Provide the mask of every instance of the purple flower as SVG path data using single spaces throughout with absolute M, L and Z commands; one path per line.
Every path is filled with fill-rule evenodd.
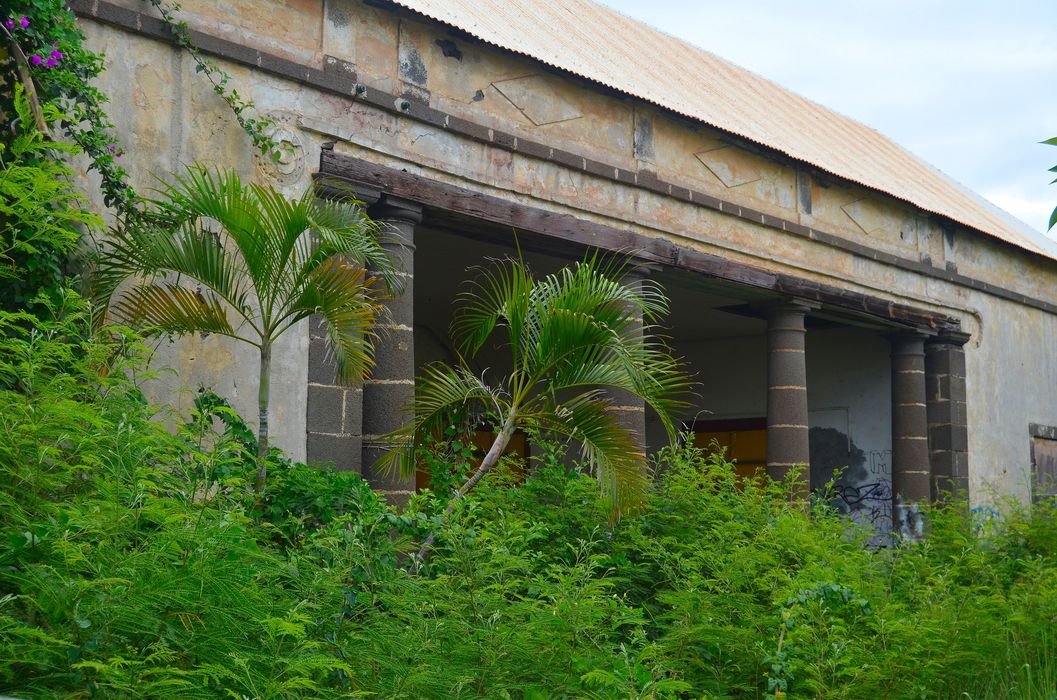
M 107 150 L 111 153 L 114 153 L 116 150 L 116 146 L 112 145 L 108 145 L 110 146 L 107 146 Z
M 57 61 L 61 60 L 63 58 L 63 54 L 59 51 L 57 50 L 53 50 L 49 55 Z
M 39 66 L 43 61 L 42 57 L 38 54 L 34 54 L 30 57 L 29 62 L 34 66 Z
M 8 19 L 4 21 L 4 26 L 9 30 L 13 30 L 15 26 L 15 21 L 12 19 Z
M 29 27 L 30 23 L 28 19 L 24 16 L 22 16 L 19 21 L 21 28 L 25 29 Z
M 58 65 L 58 61 L 54 58 L 48 58 L 45 64 L 47 68 L 52 68 L 57 66 Z

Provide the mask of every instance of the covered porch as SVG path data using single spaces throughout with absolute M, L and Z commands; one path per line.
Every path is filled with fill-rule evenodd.
M 400 407 L 412 396 L 416 371 L 432 361 L 452 359 L 446 336 L 456 294 L 473 266 L 520 253 L 537 275 L 551 272 L 596 248 L 634 256 L 638 264 L 626 283 L 648 275 L 664 288 L 672 304 L 666 335 L 700 385 L 683 422 L 699 444 L 724 447 L 746 475 L 762 469 L 776 479 L 801 466 L 802 491 L 820 488 L 835 477 L 832 503 L 855 520 L 912 537 L 921 534 L 920 504 L 968 487 L 963 343 L 968 339 L 953 320 L 935 313 L 761 269 L 593 221 L 563 216 L 324 151 L 320 192 L 352 188 L 376 219 L 392 224 L 410 244 L 398 250 L 409 283 L 406 295 L 392 303 L 393 325 L 379 349 L 379 369 L 362 387 L 340 389 L 325 377 L 324 357 L 311 354 L 308 417 L 308 459 L 359 471 L 396 501 L 416 489 L 414 481 L 375 474 L 370 466 L 379 450 L 378 437 L 401 423 Z M 624 419 L 649 452 L 664 443 L 663 431 L 641 404 L 621 407 Z M 322 396 L 331 400 L 341 390 L 342 420 L 336 433 L 318 419 Z M 505 360 L 498 354 L 486 364 L 500 374 Z M 313 353 L 321 353 L 322 343 L 312 340 Z

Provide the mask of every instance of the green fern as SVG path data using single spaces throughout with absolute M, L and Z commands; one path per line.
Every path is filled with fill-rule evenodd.
M 55 295 L 62 286 L 67 257 L 73 253 L 83 234 L 100 231 L 102 220 L 87 209 L 87 200 L 75 191 L 70 181 L 71 172 L 64 159 L 79 154 L 79 149 L 71 144 L 49 140 L 37 129 L 21 84 L 15 83 L 14 102 L 18 112 L 17 131 L 8 144 L 0 142 L 0 301 L 0 308 L 12 311 L 24 308 L 41 292 Z M 46 123 L 51 124 L 67 118 L 51 103 L 44 103 L 43 112 Z

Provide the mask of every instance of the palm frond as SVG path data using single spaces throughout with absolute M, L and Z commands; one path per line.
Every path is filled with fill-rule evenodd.
M 507 330 L 509 343 L 515 368 L 521 364 L 528 311 L 533 283 L 530 273 L 520 261 L 509 259 L 495 260 L 492 265 L 471 268 L 471 278 L 467 284 L 468 288 L 459 295 L 456 301 L 457 308 L 451 326 L 451 335 L 457 351 L 465 356 L 472 356 L 482 348 L 497 327 L 504 326 Z
M 381 309 L 379 298 L 381 294 L 376 280 L 367 276 L 363 268 L 348 264 L 338 256 L 333 256 L 312 270 L 309 278 L 297 297 L 287 306 L 285 314 L 276 321 L 280 333 L 291 324 L 316 313 L 320 314 L 325 322 L 330 348 L 334 358 L 339 382 L 348 383 L 366 376 L 373 365 L 374 343 L 377 335 L 373 329 Z
M 579 363 L 587 361 L 596 349 L 602 350 L 618 342 L 619 338 L 612 329 L 587 311 L 556 307 L 550 309 L 540 317 L 538 323 L 528 327 L 527 341 L 524 351 L 524 371 L 536 381 L 545 381 L 558 366 L 567 363 Z
M 293 201 L 272 189 L 243 183 L 237 173 L 194 166 L 158 190 L 160 197 L 152 202 L 152 215 L 114 232 L 111 248 L 101 257 L 96 276 L 99 299 L 108 304 L 122 281 L 134 275 L 147 276 L 175 273 L 196 280 L 233 307 L 264 338 L 272 338 L 309 313 L 319 312 L 327 319 L 333 351 L 342 377 L 348 380 L 363 373 L 371 364 L 373 337 L 368 330 L 377 317 L 377 284 L 355 269 L 367 265 L 380 271 L 393 289 L 393 266 L 378 240 L 377 227 L 353 205 L 318 201 L 311 192 Z
M 545 390 L 552 393 L 576 389 L 595 387 L 604 387 L 624 389 L 633 391 L 624 363 L 616 361 L 613 349 L 606 345 L 580 349 L 573 357 L 556 364 L 550 378 L 545 383 Z
M 694 384 L 692 377 L 688 374 L 682 361 L 674 357 L 667 346 L 660 340 L 658 335 L 647 332 L 642 342 L 622 347 L 622 352 L 617 354 L 633 387 L 632 392 L 642 398 L 656 413 L 665 429 L 670 441 L 674 443 L 678 436 L 679 428 L 677 423 L 678 417 L 688 409 L 690 404 L 687 400 L 691 394 Z
M 297 272 L 312 250 L 309 215 L 310 192 L 298 200 L 290 200 L 278 191 L 253 184 L 251 188 L 254 205 L 259 211 L 257 239 L 267 241 L 265 260 L 267 273 L 276 282 L 270 287 L 275 290 L 274 297 L 281 297 L 284 290 L 290 289 Z M 271 311 L 278 311 L 275 301 Z
M 92 275 L 93 297 L 104 309 L 112 304 L 122 282 L 132 276 L 156 277 L 172 274 L 193 279 L 222 299 L 255 328 L 260 328 L 253 320 L 255 300 L 253 287 L 247 284 L 246 272 L 241 256 L 227 250 L 213 232 L 200 230 L 194 222 L 186 221 L 169 230 L 153 224 L 138 223 L 124 226 L 113 231 L 106 249 L 99 257 L 97 266 Z
M 619 415 L 604 391 L 595 389 L 583 392 L 569 400 L 558 403 L 549 409 L 543 407 L 525 415 L 527 420 L 533 422 L 538 429 L 566 436 L 580 443 L 582 459 L 591 467 L 602 490 L 610 502 L 612 520 L 641 502 L 646 492 L 649 482 L 645 455 L 630 432 L 618 420 Z
M 210 170 L 201 166 L 189 166 L 183 175 L 174 176 L 174 184 L 162 186 L 158 191 L 164 198 L 154 200 L 153 204 L 159 213 L 173 222 L 200 222 L 207 225 L 210 220 L 216 222 L 242 258 L 245 274 L 250 279 L 259 299 L 263 316 L 268 317 L 272 306 L 271 300 L 282 283 L 283 239 L 275 232 L 285 230 L 282 218 L 284 214 L 282 208 L 268 207 L 262 200 L 263 188 L 245 185 L 235 170 Z M 276 193 L 278 199 L 284 198 Z
M 227 319 L 224 307 L 215 296 L 208 296 L 171 282 L 160 281 L 136 285 L 122 294 L 120 299 L 113 307 L 115 314 L 122 320 L 129 323 L 142 323 L 164 333 L 180 334 L 201 332 L 219 334 L 232 337 L 238 337 Z
M 627 268 L 625 261 L 592 255 L 583 261 L 541 280 L 533 289 L 529 316 L 536 320 L 527 324 L 525 340 L 526 370 L 532 373 L 546 374 L 560 362 L 582 363 L 588 360 L 580 355 L 595 347 L 617 348 L 642 342 L 644 325 L 667 311 L 667 301 L 659 287 L 646 281 L 634 288 L 625 285 L 619 280 Z
M 555 306 L 568 309 L 592 310 L 600 322 L 621 334 L 637 324 L 640 318 L 651 324 L 668 313 L 668 302 L 659 285 L 649 280 L 642 280 L 636 285 L 625 284 L 624 279 L 630 272 L 631 268 L 628 262 L 622 258 L 593 253 L 583 260 L 546 277 L 538 283 L 541 297 L 548 298 Z
M 290 308 L 312 283 L 321 268 L 330 268 L 334 259 L 339 259 L 348 270 L 369 268 L 373 289 L 377 288 L 377 281 L 383 282 L 385 296 L 390 296 L 402 286 L 392 263 L 375 235 L 376 225 L 359 212 L 346 205 L 337 206 L 327 203 L 304 200 L 301 204 L 308 208 L 307 219 L 312 231 L 295 238 L 293 232 L 289 234 L 293 243 L 286 266 L 291 269 L 286 288 L 282 291 L 287 301 L 278 303 L 279 307 Z M 326 214 L 322 219 L 316 219 L 319 212 Z
M 327 255 L 340 254 L 350 261 L 367 268 L 384 282 L 388 295 L 395 296 L 403 292 L 404 283 L 384 245 L 388 243 L 398 245 L 405 243 L 392 232 L 385 230 L 367 216 L 363 209 L 354 202 L 312 199 L 306 200 L 309 225 L 315 235 L 317 248 Z
M 440 363 L 428 366 L 416 381 L 413 418 L 401 429 L 387 436 L 389 450 L 379 459 L 379 467 L 391 471 L 398 471 L 404 475 L 415 472 L 415 454 L 432 439 L 440 437 L 448 426 L 458 422 L 458 417 L 474 412 L 483 412 L 504 415 L 508 405 L 507 400 L 502 392 L 489 386 L 480 378 L 463 368 L 453 368 Z

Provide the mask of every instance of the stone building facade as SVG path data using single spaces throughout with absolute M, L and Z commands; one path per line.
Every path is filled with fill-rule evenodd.
M 378 437 L 402 421 L 400 408 L 413 392 L 415 368 L 452 354 L 446 338 L 452 300 L 469 267 L 521 247 L 535 269 L 546 273 L 594 248 L 632 252 L 672 298 L 671 341 L 702 385 L 685 420 L 703 441 L 716 439 L 746 466 L 759 465 L 778 475 L 794 464 L 810 463 L 815 485 L 843 466 L 840 504 L 856 518 L 884 528 L 917 528 L 916 504 L 965 488 L 975 504 L 1038 495 L 1033 454 L 1050 454 L 1057 421 L 1057 254 L 1045 240 L 867 129 L 718 59 L 588 2 L 555 3 L 448 0 L 186 0 L 182 13 L 202 50 L 226 66 L 239 90 L 275 121 L 274 137 L 289 146 L 278 164 L 262 159 L 145 1 L 71 0 L 95 49 L 105 52 L 108 66 L 101 86 L 113 99 L 113 115 L 135 158 L 132 177 L 142 185 L 193 162 L 233 168 L 295 196 L 312 187 L 352 187 L 375 218 L 393 226 L 411 244 L 397 251 L 409 284 L 394 305 L 375 373 L 359 387 L 338 386 L 316 325 L 305 323 L 283 338 L 273 357 L 273 440 L 296 458 L 359 471 L 397 500 L 415 484 L 372 472 Z M 220 337 L 194 337 L 159 347 L 158 364 L 175 368 L 154 386 L 158 396 L 186 405 L 200 383 L 232 397 L 243 414 L 253 417 L 257 368 L 238 346 Z M 655 446 L 659 428 L 641 411 L 643 440 Z

